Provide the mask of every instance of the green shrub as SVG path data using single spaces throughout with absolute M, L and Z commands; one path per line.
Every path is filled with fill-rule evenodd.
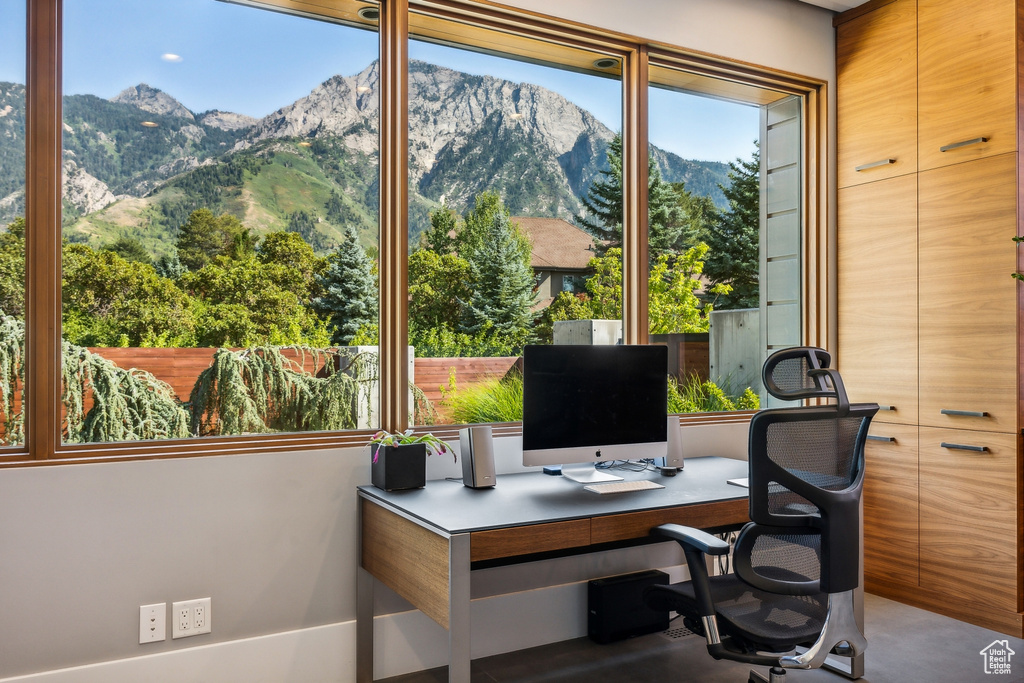
M 454 375 L 450 380 L 443 402 L 449 409 L 454 422 L 458 424 L 466 424 L 512 422 L 522 420 L 523 408 L 523 382 L 521 373 L 513 369 L 503 378 L 480 383 L 461 390 L 456 387 Z
M 696 375 L 692 375 L 681 385 L 671 376 L 668 381 L 668 409 L 670 413 L 725 412 L 739 410 L 757 410 L 760 406 L 759 398 L 749 386 L 738 396 L 732 397 L 711 380 L 703 381 Z

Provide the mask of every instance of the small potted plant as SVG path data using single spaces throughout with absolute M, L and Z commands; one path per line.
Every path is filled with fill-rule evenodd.
M 378 488 L 388 491 L 421 488 L 426 484 L 426 457 L 431 453 L 443 454 L 450 452 L 456 457 L 448 444 L 432 434 L 415 435 L 411 428 L 401 433 L 392 433 L 382 430 L 377 432 L 369 442 L 372 454 L 371 483 Z

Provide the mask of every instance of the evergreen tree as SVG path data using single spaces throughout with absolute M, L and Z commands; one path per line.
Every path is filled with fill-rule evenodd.
M 496 211 L 479 248 L 469 256 L 470 272 L 475 288 L 464 310 L 462 332 L 473 335 L 487 332 L 522 343 L 525 339 L 533 319 L 531 309 L 533 302 L 533 276 L 531 268 L 522 258 L 520 233 L 504 211 Z
M 608 166 L 590 186 L 585 197 L 581 200 L 589 216 L 578 216 L 576 222 L 597 240 L 596 248 L 601 256 L 610 248 L 621 248 L 623 212 L 622 203 L 622 146 L 621 135 L 616 135 L 609 145 L 607 153 Z M 649 156 L 648 179 L 649 248 L 651 260 L 661 254 L 679 250 L 685 246 L 679 242 L 683 225 L 679 206 L 679 197 L 675 188 L 663 180 L 653 156 Z
M 162 277 L 177 281 L 186 270 L 180 260 L 176 249 L 172 248 L 170 255 L 164 255 L 159 258 L 154 266 L 156 273 Z
M 457 214 L 444 203 L 442 206 L 430 213 L 430 228 L 423 233 L 423 243 L 425 248 L 439 255 L 447 254 L 455 251 L 456 246 Z
M 235 216 L 228 214 L 216 216 L 209 209 L 203 208 L 192 212 L 184 224 L 180 227 L 176 243 L 178 257 L 182 265 L 193 271 L 200 269 L 212 261 L 216 256 L 231 254 L 245 248 L 246 243 L 250 245 L 252 241 L 243 225 Z
M 312 300 L 313 308 L 327 319 L 332 335 L 332 343 L 346 346 L 362 326 L 376 324 L 378 320 L 378 297 L 372 269 L 372 263 L 360 245 L 355 229 L 351 225 L 346 228 L 344 241 L 329 258 L 329 264 L 325 272 L 316 279 L 324 294 Z
M 710 247 L 705 264 L 704 273 L 713 284 L 731 284 L 732 292 L 722 296 L 716 301 L 716 310 L 759 307 L 759 249 L 760 227 L 760 169 L 759 146 L 755 140 L 755 149 L 750 160 L 744 161 L 740 159 L 730 163 L 729 187 L 721 186 L 729 203 L 729 210 L 719 214 L 718 218 L 710 223 L 706 241 Z
M 129 261 L 148 264 L 152 265 L 152 258 L 142 243 L 138 238 L 122 236 L 113 242 L 106 245 L 103 250 L 112 252 Z
M 461 224 L 456 230 L 454 248 L 457 253 L 467 259 L 472 259 L 474 254 L 482 248 L 490 237 L 496 218 L 501 213 L 507 220 L 510 215 L 499 194 L 492 191 L 485 191 L 475 196 L 475 206 L 465 213 Z M 525 265 L 529 267 L 532 250 L 532 245 L 528 237 L 520 231 L 517 224 L 511 223 L 511 232 L 516 244 L 516 249 Z

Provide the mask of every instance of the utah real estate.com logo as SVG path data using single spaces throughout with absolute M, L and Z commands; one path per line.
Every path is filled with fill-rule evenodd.
M 1010 648 L 1007 640 L 996 640 L 979 652 L 984 660 L 984 674 L 1008 675 L 1011 674 L 1011 659 L 1015 652 Z

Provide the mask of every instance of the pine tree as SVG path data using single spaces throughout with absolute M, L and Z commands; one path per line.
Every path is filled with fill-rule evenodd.
M 521 255 L 521 235 L 504 210 L 494 212 L 491 223 L 479 247 L 468 256 L 471 277 L 476 286 L 464 310 L 462 331 L 472 335 L 490 332 L 512 340 L 524 340 L 532 323 L 533 285 L 532 271 Z
M 759 249 L 760 227 L 760 169 L 759 146 L 755 140 L 755 149 L 750 160 L 745 161 L 740 159 L 730 163 L 729 179 L 731 185 L 721 187 L 729 203 L 729 210 L 719 214 L 718 218 L 710 223 L 706 240 L 710 248 L 705 262 L 704 273 L 713 284 L 728 284 L 732 286 L 731 293 L 721 296 L 715 303 L 716 310 L 759 307 Z
M 599 177 L 588 187 L 587 196 L 580 199 L 590 216 L 578 216 L 576 222 L 597 240 L 596 248 L 601 256 L 610 248 L 621 248 L 623 212 L 622 203 L 622 146 L 621 135 L 615 135 L 607 151 L 608 169 L 602 170 Z M 664 181 L 653 156 L 649 156 L 648 181 L 649 248 L 651 261 L 661 254 L 679 250 L 684 246 L 680 242 L 683 224 L 677 191 L 671 184 Z
M 312 301 L 313 309 L 327 318 L 332 334 L 332 343 L 345 346 L 363 326 L 376 324 L 378 320 L 378 296 L 372 270 L 372 263 L 360 245 L 355 229 L 351 225 L 346 228 L 345 240 L 329 258 L 330 262 L 326 272 L 317 278 L 323 294 Z

